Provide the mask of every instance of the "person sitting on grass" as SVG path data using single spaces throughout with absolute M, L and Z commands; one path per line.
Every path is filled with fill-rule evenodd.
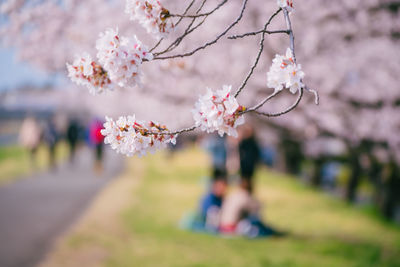
M 269 236 L 274 235 L 281 235 L 281 233 L 271 228 L 261 221 L 260 213 L 261 207 L 260 203 L 252 194 L 252 184 L 250 180 L 241 178 L 239 188 L 226 197 L 221 209 L 220 226 L 219 230 L 222 234 L 233 235 L 239 235 L 252 238 Z
M 196 231 L 204 231 L 214 233 L 218 232 L 220 221 L 220 210 L 222 206 L 223 200 L 227 187 L 227 180 L 225 172 L 218 170 L 214 170 L 213 176 L 207 193 L 202 197 L 200 201 L 198 210 L 193 213 L 187 214 L 181 222 L 181 226 L 185 229 Z
M 227 187 L 227 180 L 225 172 L 218 170 L 214 170 L 213 179 L 212 177 L 210 189 L 203 197 L 200 204 L 200 214 L 203 221 L 206 229 L 214 231 L 218 230 L 219 225 L 220 211 L 222 206 L 223 200 Z

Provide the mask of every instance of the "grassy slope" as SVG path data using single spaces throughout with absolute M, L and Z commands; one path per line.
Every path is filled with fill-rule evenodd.
M 257 194 L 265 205 L 264 213 L 272 224 L 292 233 L 289 237 L 278 239 L 248 240 L 240 238 L 230 239 L 182 231 L 177 228 L 177 222 L 184 212 L 195 207 L 201 194 L 202 187 L 199 183 L 200 177 L 207 173 L 205 156 L 194 151 L 179 155 L 173 160 L 162 160 L 163 155 L 158 155 L 144 159 L 147 171 L 141 185 L 137 192 L 137 201 L 125 215 L 126 227 L 130 228 L 131 238 L 115 251 L 109 262 L 110 266 L 264 266 L 376 266 L 380 265 L 393 266 L 400 264 L 400 231 L 371 218 L 359 211 L 340 202 L 305 187 L 285 176 L 264 169 L 257 174 L 258 185 Z
M 142 175 L 135 187 L 131 189 L 131 205 L 120 217 L 119 229 L 102 227 L 94 231 L 81 231 L 69 237 L 66 243 L 67 249 L 63 257 L 70 260 L 81 250 L 103 250 L 101 265 L 98 260 L 93 266 L 103 265 L 112 266 L 347 266 L 400 266 L 400 230 L 384 223 L 356 209 L 304 186 L 284 175 L 278 174 L 265 169 L 259 171 L 257 177 L 257 196 L 266 204 L 264 213 L 269 222 L 278 227 L 291 233 L 289 237 L 252 240 L 237 238 L 229 239 L 216 236 L 183 231 L 178 228 L 178 222 L 184 213 L 196 206 L 203 189 L 201 177 L 207 174 L 207 157 L 194 149 L 169 158 L 162 153 L 140 159 L 131 159 L 127 174 L 138 180 L 138 165 Z M 114 220 L 100 215 L 97 220 Z M 71 265 L 56 264 L 60 266 L 76 266 L 77 260 Z M 114 195 L 121 194 L 115 190 Z M 92 258 L 100 257 L 93 254 Z
M 13 181 L 19 178 L 24 175 L 29 174 L 33 172 L 43 170 L 48 167 L 48 152 L 44 146 L 40 146 L 37 152 L 37 166 L 33 167 L 30 161 L 30 157 L 29 152 L 25 149 L 19 146 L 6 146 L 4 147 L 0 147 L 0 185 Z M 65 143 L 60 143 L 57 147 L 57 160 L 59 161 L 65 158 L 67 154 L 68 149 Z

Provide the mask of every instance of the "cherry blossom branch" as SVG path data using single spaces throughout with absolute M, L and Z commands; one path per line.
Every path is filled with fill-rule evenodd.
M 198 128 L 209 133 L 216 132 L 221 136 L 225 134 L 237 137 L 237 127 L 244 123 L 244 114 L 250 112 L 269 117 L 278 117 L 291 111 L 299 105 L 305 90 L 314 94 L 316 104 L 320 101 L 316 91 L 308 88 L 303 82 L 304 73 L 301 69 L 301 65 L 296 64 L 294 36 L 289 14 L 293 10 L 292 1 L 277 1 L 279 9 L 265 22 L 262 30 L 231 36 L 227 39 L 237 39 L 261 34 L 258 51 L 247 75 L 235 94 L 231 94 L 232 86 L 226 84 L 219 91 L 207 87 L 207 92 L 199 97 L 192 110 L 195 125 L 181 130 L 171 131 L 165 126 L 157 123 L 137 120 L 135 116 L 121 116 L 115 121 L 107 116 L 102 133 L 105 137 L 105 142 L 118 152 L 130 156 L 136 154 L 142 155 L 149 151 L 164 147 L 170 143 L 175 144 L 177 135 L 183 133 L 192 131 Z M 162 37 L 150 51 L 136 38 L 127 38 L 119 35 L 118 30 L 109 29 L 102 33 L 96 43 L 98 62 L 93 61 L 89 54 L 85 53 L 81 56 L 77 56 L 74 62 L 67 65 L 70 78 L 78 84 L 86 85 L 89 89 L 97 93 L 112 89 L 111 81 L 122 87 L 129 86 L 134 86 L 140 83 L 139 68 L 143 62 L 159 59 L 168 59 L 191 56 L 197 52 L 215 44 L 233 28 L 243 17 L 248 0 L 243 0 L 240 12 L 236 19 L 219 34 L 215 38 L 190 52 L 175 55 L 165 56 L 160 55 L 170 52 L 179 46 L 183 39 L 200 27 L 208 17 L 229 1 L 223 0 L 211 11 L 200 14 L 207 0 L 203 0 L 194 15 L 186 15 L 197 0 L 192 0 L 186 8 L 183 15 L 172 15 L 157 1 L 151 5 L 145 0 L 127 0 L 127 12 L 131 14 L 131 19 L 139 21 L 148 31 L 158 37 Z M 267 86 L 275 89 L 273 93 L 254 106 L 247 109 L 238 103 L 237 98 L 248 83 L 260 61 L 264 49 L 265 35 L 283 33 L 289 35 L 290 45 L 285 55 L 276 55 L 267 74 L 268 80 Z M 286 88 L 293 94 L 298 93 L 296 100 L 291 106 L 278 113 L 270 113 L 259 111 L 260 108 Z M 151 52 L 163 42 L 163 37 L 172 32 L 174 25 L 170 17 L 179 17 L 178 24 L 185 18 L 190 18 L 191 20 L 182 34 L 166 48 L 162 51 L 157 53 Z M 286 24 L 286 30 L 267 31 L 268 27 L 272 21 L 282 10 Z M 198 18 L 202 18 L 200 22 L 195 25 Z
M 249 112 L 256 112 L 257 114 L 269 117 L 275 117 L 280 116 L 289 112 L 296 108 L 300 102 L 303 96 L 304 89 L 313 93 L 315 97 L 315 103 L 318 104 L 319 102 L 319 98 L 318 93 L 314 90 L 310 89 L 306 86 L 299 88 L 299 95 L 295 102 L 287 109 L 281 112 L 277 113 L 270 113 L 262 112 L 258 111 L 264 104 L 277 95 L 281 92 L 277 90 L 262 101 L 257 105 L 242 112 L 242 114 Z M 261 54 L 263 49 L 263 43 L 265 36 L 267 27 L 273 17 L 277 15 L 282 9 L 280 9 L 272 15 L 270 19 L 264 27 L 262 31 L 245 34 L 241 35 L 236 38 L 243 38 L 241 37 L 262 33 L 262 38 L 260 44 L 260 48 L 259 53 L 254 64 L 245 80 L 242 85 L 238 90 L 235 95 L 236 98 L 243 88 L 244 88 L 258 63 Z M 290 42 L 290 48 L 292 55 L 294 64 L 296 64 L 295 50 L 294 40 L 295 40 L 293 31 L 290 19 L 288 10 L 285 8 L 283 8 L 284 15 L 287 28 L 284 32 L 289 34 Z M 235 37 L 230 39 L 236 39 Z
M 259 62 L 262 53 L 264 49 L 265 34 L 269 34 L 284 33 L 289 35 L 290 41 L 290 48 L 294 63 L 296 64 L 294 37 L 294 35 L 288 10 L 285 8 L 279 8 L 268 20 L 264 26 L 262 30 L 253 32 L 246 33 L 241 35 L 236 35 L 228 37 L 228 39 L 234 39 L 243 38 L 247 36 L 252 36 L 260 34 L 262 35 L 259 45 L 259 50 L 256 57 L 255 61 L 250 70 L 248 74 L 242 84 L 238 89 L 234 96 L 236 98 L 247 84 Z M 313 93 L 315 97 L 315 103 L 318 104 L 319 102 L 319 97 L 316 91 L 308 88 L 307 86 L 303 86 L 298 89 L 299 93 L 297 98 L 295 102 L 289 107 L 283 111 L 276 113 L 272 113 L 262 112 L 258 110 L 266 103 L 270 100 L 276 96 L 281 93 L 281 90 L 276 90 L 270 95 L 253 107 L 243 111 L 239 111 L 238 115 L 242 115 L 246 113 L 253 112 L 259 115 L 270 117 L 277 117 L 285 114 L 295 109 L 299 104 L 303 96 L 305 90 Z M 286 30 L 268 31 L 267 28 L 272 21 L 274 17 L 278 15 L 283 9 L 283 11 L 285 20 L 287 28 Z M 178 131 L 174 132 L 169 132 L 155 133 L 153 134 L 158 134 L 173 135 L 185 132 L 192 131 L 198 127 L 195 126 Z
M 240 14 L 239 15 L 235 21 L 231 24 L 220 34 L 213 40 L 187 53 L 161 57 L 155 56 L 153 60 L 159 60 L 175 58 L 181 57 L 179 58 L 191 56 L 197 52 L 206 48 L 218 42 L 222 37 L 226 35 L 226 33 L 230 30 L 242 19 L 244 11 L 245 11 L 248 0 L 244 0 L 243 3 Z
M 291 48 L 294 63 L 296 64 L 295 45 L 295 39 L 292 27 L 291 21 L 289 15 L 289 13 L 287 9 L 284 9 L 284 14 L 287 27 L 289 32 L 290 44 L 290 50 Z M 320 104 L 319 103 L 319 96 L 317 92 L 317 91 L 310 89 L 306 86 L 305 85 L 305 89 L 310 92 L 314 94 L 315 102 L 316 105 Z
M 264 48 L 265 32 L 268 26 L 271 22 L 273 18 L 279 14 L 282 10 L 280 7 L 269 19 L 264 26 L 262 35 L 259 46 L 260 46 L 256 59 L 248 74 L 242 84 L 238 89 L 236 93 L 235 92 L 235 97 L 237 97 L 246 85 L 248 81 L 249 80 L 258 64 L 260 58 Z

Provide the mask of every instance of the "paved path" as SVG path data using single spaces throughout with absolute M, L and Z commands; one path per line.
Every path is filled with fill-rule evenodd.
M 122 160 L 114 151 L 105 151 L 105 165 L 103 173 L 97 177 L 93 171 L 91 150 L 85 149 L 80 150 L 74 165 L 65 164 L 53 172 L 39 174 L 29 178 L 21 180 L 12 184 L 0 187 L 0 267 L 27 267 L 37 265 L 51 247 L 56 238 L 67 230 L 79 217 L 85 210 L 97 192 L 122 170 Z

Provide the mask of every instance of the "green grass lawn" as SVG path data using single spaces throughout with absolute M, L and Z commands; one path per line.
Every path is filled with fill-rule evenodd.
M 49 167 L 48 153 L 47 148 L 43 145 L 38 148 L 36 158 L 36 166 L 32 166 L 30 155 L 28 151 L 22 147 L 18 146 L 8 146 L 0 147 L 0 186 L 7 183 L 14 181 L 26 175 L 31 174 L 35 172 L 44 170 Z M 63 143 L 59 143 L 57 147 L 57 161 L 64 160 L 68 152 L 67 144 Z
M 340 201 L 304 186 L 292 178 L 263 168 L 257 174 L 256 196 L 265 204 L 263 212 L 267 221 L 276 227 L 290 233 L 287 237 L 250 240 L 243 238 L 225 238 L 218 236 L 189 232 L 179 229 L 178 223 L 184 213 L 194 209 L 203 191 L 202 177 L 207 174 L 208 161 L 206 155 L 193 149 L 176 154 L 173 158 L 164 153 L 130 160 L 129 172 L 134 177 L 140 164 L 144 174 L 134 191 L 133 200 L 129 209 L 121 215 L 124 231 L 122 236 L 112 236 L 97 232 L 95 236 L 76 235 L 69 240 L 69 244 L 77 249 L 82 245 L 93 243 L 99 244 L 107 250 L 105 266 L 347 266 L 400 266 L 400 230 Z

